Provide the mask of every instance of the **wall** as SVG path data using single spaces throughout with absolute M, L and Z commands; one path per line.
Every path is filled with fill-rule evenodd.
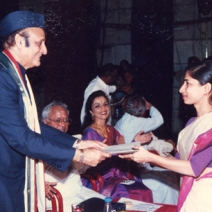
M 120 61 L 124 59 L 128 60 L 131 64 L 131 22 L 132 4 L 132 0 L 100 0 L 101 20 L 101 30 L 100 43 L 97 50 L 97 60 L 99 66 L 106 63 L 111 62 L 114 64 L 119 65 Z
M 160 103 L 159 107 L 168 120 L 167 124 L 176 135 L 183 126 L 185 121 L 188 117 L 185 113 L 181 114 L 182 107 L 180 97 L 178 91 L 187 62 L 187 58 L 191 56 L 196 56 L 202 59 L 208 56 L 212 55 L 211 40 L 212 17 L 211 12 L 207 15 L 200 14 L 198 9 L 197 0 L 173 0 L 173 17 L 172 10 L 166 6 L 172 4 L 172 2 L 162 1 L 157 1 L 158 6 L 155 1 L 139 0 L 94 0 L 90 1 L 52 0 L 47 1 L 41 0 L 36 0 L 32 1 L 26 0 L 8 0 L 6 5 L 0 2 L 0 5 L 5 8 L 1 13 L 2 17 L 9 12 L 18 9 L 18 2 L 21 9 L 30 9 L 40 12 L 45 12 L 47 19 L 47 44 L 49 49 L 49 53 L 42 61 L 42 66 L 37 69 L 30 70 L 29 73 L 38 104 L 37 103 L 39 112 L 44 105 L 55 99 L 65 101 L 73 111 L 73 116 L 76 121 L 73 131 L 78 132 L 79 124 L 80 105 L 82 104 L 84 90 L 91 79 L 96 75 L 96 71 L 99 66 L 108 62 L 119 64 L 122 59 L 126 59 L 137 67 L 143 64 L 141 53 L 145 59 L 154 55 L 156 63 L 152 63 L 153 67 L 147 67 L 139 71 L 141 87 L 146 83 L 152 86 L 150 93 L 154 101 L 155 84 L 159 89 L 157 92 L 159 101 L 163 100 L 164 96 L 167 101 Z M 141 47 L 135 45 L 135 36 L 132 38 L 132 12 L 134 3 L 139 3 L 143 4 L 143 8 L 142 12 L 147 18 L 156 17 L 159 21 L 151 20 L 145 24 L 144 16 L 140 26 L 146 25 L 141 33 L 137 35 L 144 39 Z M 163 23 L 175 28 L 173 34 L 169 34 L 171 38 L 167 40 L 166 36 L 162 36 L 162 27 Z M 161 44 L 171 42 L 174 37 L 172 48 L 167 47 L 161 52 L 153 52 L 156 46 L 159 50 Z M 157 44 L 152 43 L 151 38 L 148 42 L 150 48 L 144 47 L 147 44 L 145 36 L 151 36 L 152 31 L 157 40 Z M 167 68 L 159 67 L 157 63 L 162 64 L 168 64 Z M 135 52 L 136 47 L 140 48 L 140 53 Z M 164 84 L 164 79 L 168 83 L 167 88 Z M 164 13 L 168 18 L 161 18 Z M 171 112 L 167 112 L 167 108 L 170 108 Z M 170 59 L 174 53 L 173 61 Z M 201 0 L 202 3 L 207 0 Z M 63 57 L 67 54 L 67 58 Z
M 128 60 L 135 67 L 135 82 L 134 86 L 137 90 L 141 91 L 145 98 L 160 110 L 165 120 L 164 125 L 160 129 L 162 136 L 168 136 L 171 134 L 172 114 L 172 88 L 173 78 L 172 74 L 173 66 L 173 59 L 172 22 L 173 24 L 172 1 L 168 2 L 164 0 L 159 1 L 151 0 L 134 0 L 130 1 L 126 0 L 101 0 L 101 42 L 98 49 L 97 59 L 99 65 L 111 62 L 118 65 L 122 59 Z
M 70 127 L 69 134 L 76 134 L 81 132 L 80 121 L 80 113 L 83 100 L 83 93 L 88 83 L 96 74 L 97 61 L 96 60 L 96 47 L 99 40 L 99 27 L 98 23 L 99 17 L 98 13 L 100 12 L 99 6 L 99 2 L 94 0 L 77 0 L 65 0 L 61 1 L 57 0 L 19 0 L 11 0 L 11 4 L 13 7 L 4 3 L 5 15 L 9 12 L 20 9 L 25 10 L 30 10 L 44 14 L 46 21 L 46 43 L 48 51 L 48 54 L 42 57 L 41 66 L 40 67 L 27 70 L 27 74 L 30 79 L 35 97 L 39 115 L 43 107 L 54 100 L 63 101 L 68 105 L 73 122 Z
M 179 88 L 181 84 L 188 57 L 193 56 L 197 56 L 201 60 L 208 57 L 212 55 L 212 19 L 212 12 L 206 15 L 199 13 L 199 8 L 196 0 L 174 0 L 173 9 L 174 7 L 174 44 L 174 72 L 173 103 L 173 132 L 178 133 L 180 129 L 182 129 L 185 123 L 190 117 L 189 111 L 193 110 L 193 108 L 188 106 L 183 106 L 181 98 L 178 92 Z M 203 1 L 199 1 L 208 8 L 211 4 L 210 1 L 201 0 Z

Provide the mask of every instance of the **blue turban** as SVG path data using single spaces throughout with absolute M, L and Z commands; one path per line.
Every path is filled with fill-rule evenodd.
M 18 30 L 24 29 L 30 27 L 36 27 L 43 28 L 45 27 L 45 23 L 44 16 L 38 13 L 33 12 L 29 11 L 16 11 L 11 13 L 10 13 L 6 16 L 0 21 L 0 37 L 7 36 L 8 36 L 12 33 Z

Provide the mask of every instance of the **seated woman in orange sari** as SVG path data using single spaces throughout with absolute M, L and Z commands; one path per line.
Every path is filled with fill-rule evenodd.
M 113 157 L 100 163 L 97 167 L 88 169 L 88 172 L 94 171 L 102 175 L 104 181 L 103 184 L 103 188 L 101 188 L 100 193 L 104 195 L 112 198 L 125 197 L 148 202 L 152 202 L 152 194 L 151 190 L 146 187 L 139 178 L 139 173 L 137 168 L 136 163 L 123 160 L 114 155 Z M 108 118 L 110 114 L 110 107 L 108 99 L 105 93 L 99 90 L 100 91 L 93 92 L 89 97 L 86 104 L 86 114 L 84 123 L 83 127 L 85 129 L 82 136 L 82 139 L 98 140 L 104 142 L 108 145 L 113 145 L 120 144 L 124 143 L 124 137 L 112 126 L 106 124 Z M 138 133 L 135 137 L 136 141 L 142 138 Z M 87 183 L 85 179 L 83 179 L 83 184 L 88 187 L 91 187 Z M 146 137 L 142 139 L 150 140 L 151 136 L 146 135 Z

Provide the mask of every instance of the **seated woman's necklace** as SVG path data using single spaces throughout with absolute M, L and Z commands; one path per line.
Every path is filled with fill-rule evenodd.
M 108 135 L 107 133 L 109 132 L 109 129 L 106 124 L 106 126 L 100 126 L 95 123 L 94 122 L 93 127 L 94 127 L 99 130 L 100 130 L 100 131 L 105 139 L 106 137 L 107 139 Z

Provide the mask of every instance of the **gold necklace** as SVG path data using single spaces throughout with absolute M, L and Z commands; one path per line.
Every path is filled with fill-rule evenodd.
M 104 139 L 105 138 L 109 137 L 108 136 L 107 132 L 108 133 L 109 132 L 109 128 L 106 126 L 103 127 L 98 125 L 95 123 L 93 125 L 94 129 L 95 128 L 102 131 Z

